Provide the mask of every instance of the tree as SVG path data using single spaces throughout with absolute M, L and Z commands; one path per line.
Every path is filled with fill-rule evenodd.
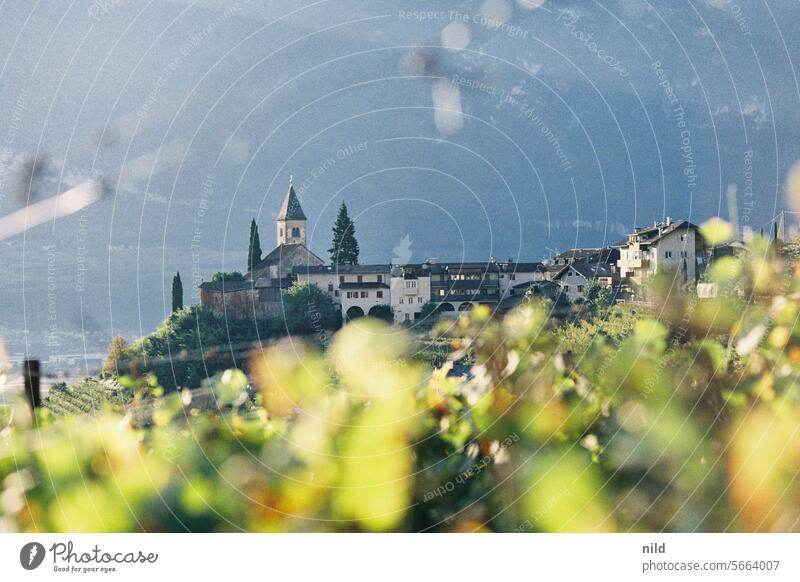
M 440 311 L 441 304 L 430 301 L 425 303 L 421 309 L 416 325 L 420 327 L 430 328 L 437 322 Z
M 602 309 L 606 309 L 614 304 L 614 297 L 611 289 L 602 285 L 595 279 L 591 279 L 588 283 L 586 289 L 586 304 L 592 314 Z
M 315 284 L 301 283 L 296 282 L 288 289 L 282 292 L 282 300 L 286 330 L 291 334 L 313 334 L 323 337 L 326 330 L 335 329 L 341 326 L 341 309 L 333 303 L 332 299 Z
M 183 290 L 181 278 L 179 272 L 173 277 L 172 286 L 172 312 L 179 310 L 183 308 Z
M 245 281 L 244 277 L 241 273 L 237 271 L 231 272 L 217 272 L 213 274 L 211 282 L 228 282 Z
M 111 376 L 118 375 L 123 375 L 127 373 L 127 365 L 129 358 L 129 345 L 123 336 L 114 336 L 111 341 L 108 348 L 108 355 L 103 364 L 102 371 L 105 375 Z
M 353 222 L 348 215 L 347 205 L 343 202 L 341 203 L 333 229 L 332 247 L 329 250 L 332 265 L 354 265 L 358 264 L 359 256 L 359 246 L 355 236 L 355 227 Z
M 394 315 L 393 311 L 389 305 L 377 305 L 370 309 L 367 315 L 374 318 L 382 320 L 390 324 L 394 322 Z
M 251 222 L 250 231 L 248 250 L 247 271 L 252 272 L 254 266 L 261 260 L 262 250 L 260 246 L 260 240 L 258 231 L 258 227 L 254 218 Z

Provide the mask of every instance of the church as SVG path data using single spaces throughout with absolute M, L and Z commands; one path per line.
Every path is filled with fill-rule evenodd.
M 245 277 L 245 281 L 203 282 L 200 286 L 200 296 L 201 304 L 219 316 L 247 316 L 266 317 L 279 315 L 281 311 L 281 290 L 289 287 L 295 279 L 292 272 L 299 268 L 320 267 L 325 262 L 307 247 L 307 219 L 290 179 L 288 189 L 276 219 L 276 247 L 262 258 Z

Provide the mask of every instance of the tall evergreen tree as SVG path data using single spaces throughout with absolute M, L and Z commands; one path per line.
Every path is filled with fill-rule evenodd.
M 252 271 L 254 266 L 261 260 L 262 252 L 260 245 L 260 240 L 258 231 L 258 227 L 254 219 L 251 221 L 248 254 L 247 270 Z
M 179 272 L 173 277 L 172 288 L 172 311 L 174 312 L 183 308 L 183 290 L 181 278 Z
M 359 256 L 359 246 L 355 236 L 355 228 L 354 223 L 349 217 L 346 204 L 342 201 L 333 229 L 333 234 L 332 245 L 329 250 L 331 263 L 335 265 L 343 265 L 347 264 L 354 265 L 358 264 Z

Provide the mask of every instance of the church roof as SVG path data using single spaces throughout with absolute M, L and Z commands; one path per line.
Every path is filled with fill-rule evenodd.
M 262 258 L 254 267 L 253 271 L 259 271 L 270 265 L 277 265 L 291 256 L 301 256 L 309 259 L 314 257 L 320 264 L 325 262 L 302 243 L 291 243 L 289 244 L 283 244 L 279 245 Z M 246 278 L 251 278 L 252 272 L 248 272 Z M 302 269 L 312 268 L 303 266 Z M 298 268 L 295 265 L 294 269 Z
M 302 209 L 298 198 L 290 181 L 288 190 L 276 219 L 277 220 L 307 220 L 307 219 Z

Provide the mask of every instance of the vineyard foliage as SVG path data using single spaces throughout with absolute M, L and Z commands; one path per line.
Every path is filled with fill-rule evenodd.
M 742 257 L 719 259 L 706 276 L 718 286 L 717 297 L 702 300 L 681 286 L 679 275 L 660 274 L 649 287 L 649 307 L 621 306 L 598 310 L 589 321 L 565 324 L 550 318 L 547 303 L 528 302 L 501 320 L 482 307 L 440 326 L 437 345 L 448 343 L 450 355 L 438 369 L 414 354 L 417 344 L 407 331 L 367 318 L 344 326 L 324 350 L 291 336 L 249 353 L 248 374 L 234 369 L 217 374 L 207 386 L 214 396 L 211 406 L 197 406 L 190 391 L 163 394 L 153 375 L 124 379 L 101 406 L 69 404 L 62 394 L 52 394 L 66 414 L 42 411 L 34 419 L 23 405 L 15 405 L 0 438 L 1 525 L 7 531 L 447 531 L 558 532 L 669 531 L 800 531 L 800 398 L 796 376 L 800 368 L 800 273 L 768 242 L 758 237 Z M 447 373 L 469 353 L 470 374 L 461 376 Z M 717 227 L 705 232 L 714 243 Z

